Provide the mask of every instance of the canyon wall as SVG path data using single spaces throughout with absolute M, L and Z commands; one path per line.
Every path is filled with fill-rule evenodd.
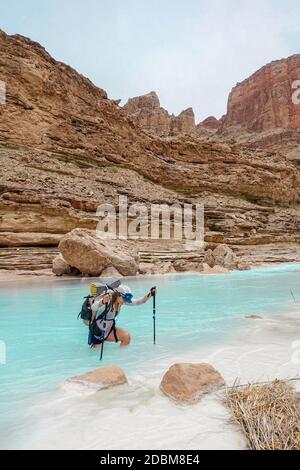
M 234 138 L 238 142 L 253 149 L 260 148 L 280 153 L 300 164 L 300 98 L 300 53 L 284 59 L 274 61 L 266 65 L 242 82 L 237 84 L 232 90 L 228 99 L 227 113 L 223 120 L 220 135 Z
M 226 142 L 215 134 L 206 139 L 188 131 L 194 124 L 193 111 L 189 109 L 174 118 L 160 107 L 157 97 L 152 92 L 146 100 L 153 117 L 146 117 L 145 106 L 140 106 L 141 100 L 129 101 L 124 110 L 116 101 L 109 100 L 106 93 L 70 67 L 54 60 L 40 45 L 19 35 L 9 36 L 0 31 L 0 79 L 6 83 L 6 103 L 0 106 L 0 149 L 1 169 L 0 192 L 0 245 L 56 245 L 63 234 L 76 227 L 95 228 L 97 223 L 95 212 L 99 204 L 105 202 L 117 204 L 119 195 L 127 195 L 130 203 L 139 201 L 145 204 L 204 201 L 206 209 L 206 240 L 210 243 L 227 243 L 245 245 L 279 242 L 300 242 L 299 221 L 300 169 L 281 154 L 248 149 L 230 141 Z M 168 133 L 168 138 L 157 137 L 156 133 Z
M 227 128 L 231 126 L 240 126 L 248 130 L 256 132 L 261 132 L 276 128 L 289 128 L 296 129 L 300 127 L 300 104 L 296 104 L 292 98 L 295 91 L 296 81 L 300 79 L 300 53 L 285 59 L 274 61 L 266 65 L 242 82 L 237 84 L 232 90 L 229 96 L 228 101 L 227 113 L 224 120 L 223 126 Z
M 214 135 L 220 140 L 225 140 L 233 141 L 254 150 L 258 148 L 275 152 L 279 151 L 290 159 L 300 164 L 300 53 L 285 59 L 274 61 L 264 66 L 256 72 L 233 88 L 228 97 L 227 113 L 220 120 L 211 115 L 195 126 L 193 108 L 189 108 L 176 117 L 170 114 L 161 107 L 158 97 L 155 92 L 142 96 L 130 99 L 124 107 L 135 124 L 148 132 L 161 137 L 183 133 L 202 138 Z

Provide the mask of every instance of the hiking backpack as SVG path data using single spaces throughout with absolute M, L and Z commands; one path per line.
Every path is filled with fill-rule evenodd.
M 82 320 L 91 321 L 92 315 L 92 309 L 91 307 L 92 303 L 90 300 L 90 299 L 94 299 L 94 296 L 89 295 L 83 298 L 85 299 L 82 305 L 81 310 L 78 315 L 78 318 L 81 318 Z

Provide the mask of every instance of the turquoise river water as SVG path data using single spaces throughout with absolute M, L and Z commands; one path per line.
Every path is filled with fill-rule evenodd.
M 132 288 L 135 297 L 145 294 L 153 284 L 157 284 L 157 345 L 152 344 L 152 300 L 139 307 L 124 307 L 117 322 L 132 334 L 132 344 L 125 349 L 113 344 L 106 344 L 102 365 L 114 363 L 122 367 L 127 374 L 138 374 L 141 369 L 154 369 L 158 363 L 171 363 L 172 356 L 201 347 L 217 345 L 238 334 L 240 328 L 245 328 L 244 316 L 253 314 L 275 316 L 284 313 L 293 304 L 290 289 L 300 299 L 300 266 L 296 264 L 287 264 L 282 266 L 213 276 L 189 275 L 172 275 L 161 277 L 144 277 L 127 279 L 126 283 Z M 76 318 L 90 281 L 84 280 L 35 280 L 10 283 L 3 282 L 0 286 L 0 382 L 0 448 L 16 447 L 16 428 L 20 434 L 20 421 L 30 416 L 32 406 L 46 394 L 56 390 L 66 378 L 99 367 L 99 351 L 89 349 L 87 345 L 87 328 Z

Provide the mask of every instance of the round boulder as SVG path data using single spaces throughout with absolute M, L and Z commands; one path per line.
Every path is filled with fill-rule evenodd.
M 225 381 L 219 372 L 214 367 L 209 364 L 203 363 L 196 364 L 186 363 L 178 363 L 171 366 L 164 376 L 161 382 L 160 387 L 163 393 L 173 400 L 181 402 L 194 402 L 199 400 L 203 394 L 214 391 L 225 385 Z

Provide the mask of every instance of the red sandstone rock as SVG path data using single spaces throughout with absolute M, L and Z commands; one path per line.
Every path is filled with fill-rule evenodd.
M 197 130 L 205 129 L 210 131 L 214 131 L 219 129 L 220 125 L 220 120 L 216 119 L 214 116 L 210 116 L 204 120 L 197 125 Z
M 296 129 L 300 127 L 300 105 L 293 103 L 292 96 L 295 90 L 292 86 L 294 81 L 299 80 L 300 74 L 300 54 L 296 54 L 286 59 L 278 60 L 271 62 L 260 69 L 248 78 L 234 87 L 229 95 L 227 113 L 223 125 L 224 129 L 233 126 L 240 126 L 250 131 L 260 132 L 276 128 L 292 128 Z

